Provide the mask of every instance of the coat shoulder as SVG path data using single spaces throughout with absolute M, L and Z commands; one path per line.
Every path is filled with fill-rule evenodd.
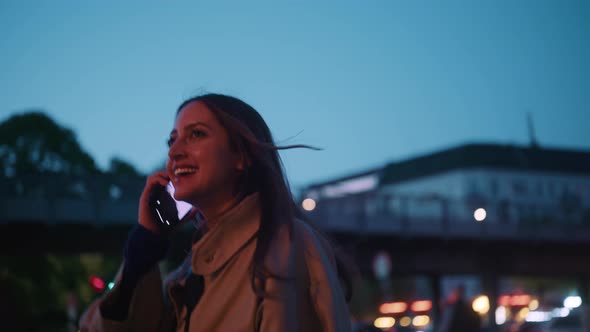
M 293 272 L 297 251 L 303 251 L 306 264 L 310 267 L 321 265 L 328 265 L 335 268 L 336 263 L 332 247 L 328 241 L 320 231 L 305 221 L 298 219 L 294 219 L 292 224 L 283 224 L 278 228 L 272 241 L 265 261 L 272 272 Z M 296 244 L 295 241 L 301 242 Z
M 331 245 L 327 238 L 323 235 L 319 229 L 309 223 L 302 220 L 296 219 L 294 222 L 294 226 L 298 229 L 301 235 L 302 246 L 305 256 L 307 262 L 320 261 L 325 264 L 329 264 L 335 267 L 336 263 L 335 256 Z

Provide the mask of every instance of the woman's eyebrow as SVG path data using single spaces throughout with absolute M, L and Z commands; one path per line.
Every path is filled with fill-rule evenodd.
M 213 130 L 212 129 L 210 126 L 203 122 L 194 122 L 196 123 L 192 123 L 185 126 L 184 129 L 185 131 L 198 126 L 203 126 L 209 129 L 209 130 Z M 177 130 L 175 129 L 173 129 L 170 133 L 170 135 L 177 134 Z

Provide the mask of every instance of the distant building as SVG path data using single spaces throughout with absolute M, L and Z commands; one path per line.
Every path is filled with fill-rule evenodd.
M 474 224 L 474 219 L 485 219 L 485 223 L 511 225 L 522 224 L 526 225 L 561 223 L 590 225 L 590 151 L 582 151 L 491 144 L 469 144 L 375 168 L 366 172 L 312 185 L 304 189 L 302 199 L 312 199 L 316 203 L 306 208 L 314 207 L 310 214 L 327 227 L 353 230 L 358 227 L 368 231 L 389 231 L 399 221 L 423 222 L 440 221 L 451 224 L 459 222 Z

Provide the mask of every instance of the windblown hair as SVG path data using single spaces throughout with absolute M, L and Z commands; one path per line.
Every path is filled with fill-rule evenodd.
M 238 181 L 237 190 L 237 195 L 245 196 L 255 192 L 259 193 L 261 205 L 261 221 L 259 230 L 257 234 L 257 243 L 253 258 L 251 284 L 254 291 L 260 296 L 264 296 L 264 291 L 255 279 L 264 280 L 269 277 L 277 277 L 268 272 L 263 263 L 266 255 L 280 225 L 287 224 L 292 236 L 293 222 L 295 218 L 308 222 L 306 218 L 293 199 L 288 182 L 284 174 L 283 166 L 278 151 L 283 149 L 302 148 L 317 149 L 310 146 L 302 145 L 276 146 L 268 126 L 258 112 L 252 107 L 238 98 L 220 94 L 205 94 L 185 100 L 178 108 L 177 114 L 188 104 L 194 102 L 202 102 L 216 117 L 228 133 L 231 147 L 243 156 L 247 166 Z M 352 277 L 346 265 L 337 253 L 336 257 L 338 274 L 343 285 L 345 296 L 348 302 L 352 295 Z

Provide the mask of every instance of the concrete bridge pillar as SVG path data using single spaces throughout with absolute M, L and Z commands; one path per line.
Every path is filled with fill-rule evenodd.
M 584 306 L 588 307 L 590 304 L 590 276 L 586 275 L 584 275 L 578 278 L 578 286 L 579 296 L 581 297 L 582 303 Z
M 437 331 L 440 325 L 441 315 L 441 305 L 442 301 L 441 288 L 441 276 L 438 274 L 429 274 L 428 277 L 433 296 L 432 301 L 431 317 L 432 321 L 433 331 Z
M 498 306 L 499 290 L 498 283 L 499 285 L 499 275 L 492 273 L 486 273 L 481 278 L 482 282 L 482 286 L 484 293 L 488 296 L 490 304 L 490 309 L 487 315 L 488 322 L 489 322 L 488 326 L 490 327 L 492 331 L 495 331 L 497 327 L 495 316 L 495 313 Z

